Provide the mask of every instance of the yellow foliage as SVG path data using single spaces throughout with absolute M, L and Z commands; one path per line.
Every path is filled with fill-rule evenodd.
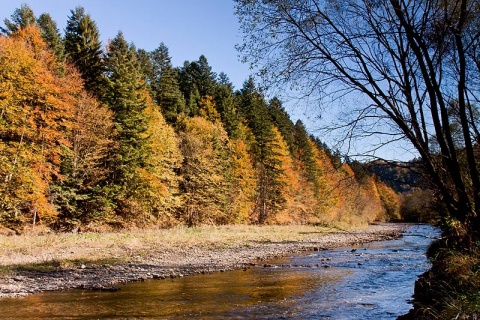
M 0 200 L 5 219 L 12 221 L 20 221 L 25 219 L 49 222 L 57 214 L 49 201 L 50 186 L 54 178 L 60 179 L 60 162 L 63 149 L 71 147 L 66 133 L 72 128 L 74 106 L 70 97 L 81 90 L 82 83 L 70 75 L 60 76 L 57 72 L 58 64 L 53 54 L 49 52 L 37 28 L 30 26 L 17 32 L 10 38 L 0 36 L 0 153 Z

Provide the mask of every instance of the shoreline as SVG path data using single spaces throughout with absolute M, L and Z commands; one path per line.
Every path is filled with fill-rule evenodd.
M 124 262 L 89 263 L 80 263 L 64 266 L 60 263 L 51 270 L 44 272 L 30 268 L 22 268 L 22 265 L 11 265 L 16 268 L 4 275 L 0 275 L 0 298 L 8 298 L 19 297 L 43 292 L 79 289 L 84 290 L 114 291 L 121 290 L 119 286 L 130 282 L 181 277 L 193 275 L 244 269 L 256 266 L 263 265 L 265 261 L 309 251 L 327 250 L 342 247 L 346 247 L 374 241 L 398 239 L 409 224 L 384 223 L 371 225 L 365 229 L 347 232 L 343 231 L 325 233 L 321 231 L 317 232 L 311 232 L 301 240 L 285 241 L 266 241 L 261 239 L 236 242 L 232 244 L 222 243 L 212 246 L 200 246 L 151 248 L 148 253 L 131 250 Z

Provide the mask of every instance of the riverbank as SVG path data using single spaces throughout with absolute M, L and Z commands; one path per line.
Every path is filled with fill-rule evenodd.
M 364 229 L 352 231 L 344 231 L 328 228 L 308 226 L 234 226 L 187 228 L 179 228 L 167 230 L 143 230 L 115 233 L 46 234 L 34 236 L 0 236 L 1 271 L 0 280 L 0 298 L 15 297 L 47 291 L 58 291 L 72 289 L 115 291 L 119 289 L 119 285 L 129 282 L 151 279 L 162 279 L 248 268 L 269 259 L 276 258 L 304 251 L 317 250 L 324 250 L 374 241 L 398 238 L 406 226 L 402 224 L 376 224 Z

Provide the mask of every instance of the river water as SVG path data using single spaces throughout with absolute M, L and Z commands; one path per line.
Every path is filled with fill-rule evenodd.
M 415 279 L 430 267 L 424 252 L 439 232 L 429 225 L 412 225 L 399 240 L 374 242 L 358 246 L 325 251 L 318 251 L 272 261 L 265 267 L 254 267 L 245 271 L 234 271 L 166 280 L 155 280 L 124 285 L 119 292 L 70 291 L 32 295 L 24 298 L 0 300 L 0 319 L 7 319 L 293 319 L 393 319 L 408 312 Z

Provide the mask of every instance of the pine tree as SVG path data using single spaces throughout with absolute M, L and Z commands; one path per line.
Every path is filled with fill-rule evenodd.
M 114 158 L 113 163 L 113 183 L 117 189 L 117 197 L 126 197 L 136 179 L 136 169 L 144 164 L 148 154 L 146 146 L 147 142 L 143 135 L 148 127 L 148 120 L 144 112 L 147 105 L 144 77 L 137 59 L 135 46 L 127 44 L 121 32 L 109 44 L 105 63 L 107 76 L 103 101 L 113 112 L 114 123 L 118 133 L 117 137 L 119 144 L 118 150 L 112 150 Z
M 168 50 L 165 44 L 161 43 L 159 47 L 150 53 L 152 70 L 151 75 L 152 73 L 151 83 L 154 100 L 159 105 L 166 120 L 170 123 L 175 123 L 178 115 L 185 112 L 185 101 L 179 87 L 177 77 L 177 73 L 172 66 Z
M 296 148 L 294 134 L 294 125 L 290 118 L 290 117 L 284 108 L 281 102 L 276 96 L 269 101 L 268 106 L 268 110 L 273 122 L 278 129 L 282 135 L 288 146 L 289 150 L 291 154 L 296 154 Z
M 14 12 L 11 17 L 12 20 L 4 19 L 5 29 L 4 27 L 0 27 L 1 32 L 7 35 L 11 35 L 21 29 L 31 25 L 36 25 L 37 23 L 35 15 L 32 9 L 26 4 L 22 4 L 20 8 L 17 8 Z
M 64 61 L 65 56 L 64 51 L 65 51 L 63 42 L 55 21 L 51 17 L 48 13 L 45 13 L 40 15 L 38 19 L 38 24 L 42 32 L 42 36 L 45 41 L 50 49 L 55 55 L 58 61 Z
M 74 64 L 80 72 L 85 83 L 86 90 L 99 98 L 102 94 L 99 90 L 102 84 L 102 74 L 104 70 L 104 66 L 102 60 L 102 52 L 99 32 L 96 24 L 91 18 L 89 14 L 86 14 L 83 7 L 78 7 L 74 10 L 71 10 L 71 16 L 68 17 L 67 25 L 65 31 L 65 52 L 67 56 L 67 60 Z
M 257 222 L 262 223 L 267 222 L 268 218 L 283 208 L 285 200 L 282 190 L 284 182 L 281 177 L 284 173 L 276 151 L 274 150 L 278 147 L 274 130 L 264 97 L 258 92 L 251 77 L 245 84 L 240 94 L 239 110 L 247 125 L 252 130 L 256 142 L 253 150 L 253 158 L 257 170 L 258 178 L 256 209 Z
M 239 136 L 238 128 L 240 123 L 239 116 L 236 108 L 235 101 L 235 97 L 233 91 L 233 86 L 229 80 L 226 74 L 220 73 L 219 77 L 219 81 L 215 88 L 215 93 L 214 98 L 216 105 L 216 107 L 221 117 L 222 122 L 227 132 L 231 138 L 237 139 Z

